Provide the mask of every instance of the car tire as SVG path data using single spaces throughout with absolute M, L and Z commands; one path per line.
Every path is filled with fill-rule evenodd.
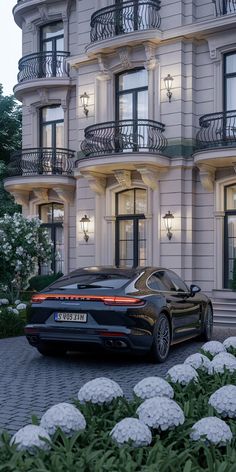
M 63 347 L 60 347 L 51 345 L 44 343 L 39 343 L 41 344 L 37 346 L 37 349 L 40 354 L 44 356 L 51 357 L 59 357 L 65 355 L 66 351 L 67 350 Z
M 153 361 L 157 363 L 161 363 L 165 361 L 168 356 L 170 347 L 171 339 L 171 332 L 170 323 L 168 318 L 166 314 L 161 313 L 158 318 L 155 325 L 153 333 L 153 342 L 151 350 L 151 357 Z
M 213 310 L 210 304 L 208 304 L 206 308 L 206 311 L 202 325 L 201 333 L 200 336 L 200 340 L 203 341 L 209 341 L 212 339 L 213 323 Z

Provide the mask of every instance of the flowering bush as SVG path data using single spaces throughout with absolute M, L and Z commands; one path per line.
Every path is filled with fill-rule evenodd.
M 139 419 L 143 422 L 148 426 L 155 429 L 159 429 L 163 431 L 183 424 L 185 419 L 183 411 L 175 401 L 170 399 L 166 397 L 154 397 L 146 400 L 138 407 L 137 412 Z
M 231 372 L 232 372 L 236 371 L 236 359 L 232 354 L 228 353 L 221 353 L 217 355 L 216 355 L 211 362 L 208 370 L 209 374 L 219 373 L 222 374 L 227 370 Z
M 167 375 L 173 383 L 178 383 L 182 385 L 186 385 L 192 381 L 198 381 L 198 374 L 194 368 L 187 364 L 177 364 L 168 370 Z
M 46 450 L 50 450 L 50 437 L 46 431 L 42 427 L 33 425 L 27 425 L 19 430 L 17 433 L 15 433 L 11 440 L 11 445 L 15 444 L 18 451 L 27 451 L 30 453 L 35 453 L 38 448 Z
M 202 354 L 198 353 L 196 353 L 189 356 L 185 359 L 184 364 L 187 364 L 191 366 L 195 369 L 201 369 L 207 371 L 209 371 L 208 370 L 210 366 L 210 361 L 207 357 Z
M 118 445 L 122 445 L 127 442 L 130 441 L 134 447 L 141 447 L 146 446 L 151 444 L 152 439 L 152 435 L 150 430 L 144 423 L 139 420 L 135 418 L 125 418 L 115 425 L 110 434 L 112 438 Z
M 0 291 L 4 292 L 12 301 L 19 297 L 19 292 L 27 287 L 29 278 L 35 271 L 38 263 L 49 261 L 51 258 L 52 247 L 46 231 L 41 225 L 40 219 L 36 218 L 29 219 L 16 212 L 13 216 L 6 215 L 0 219 L 0 265 L 1 269 L 0 282 Z
M 23 335 L 24 331 L 24 327 L 26 323 L 26 311 L 24 310 L 19 311 L 13 307 L 9 307 L 3 304 L 0 308 L 0 339 L 3 338 L 18 336 Z
M 195 441 L 206 438 L 210 442 L 216 445 L 225 445 L 232 440 L 232 433 L 228 425 L 222 420 L 218 418 L 214 417 L 208 417 L 200 420 L 194 424 L 192 430 L 190 434 L 191 439 Z
M 84 430 L 86 426 L 86 422 L 84 417 L 80 411 L 76 407 L 71 404 L 67 403 L 61 403 L 56 405 L 55 405 L 48 409 L 41 419 L 40 426 L 46 430 L 50 435 L 54 434 L 57 428 L 60 428 L 65 434 L 69 436 L 78 431 Z
M 231 336 L 233 337 L 228 337 L 223 343 L 223 344 L 227 351 L 235 355 L 236 357 L 236 336 Z
M 214 408 L 222 417 L 236 418 L 236 386 L 234 385 L 227 385 L 222 387 L 217 390 L 210 396 L 209 400 L 209 404 L 214 407 Z
M 140 398 L 144 400 L 147 399 L 152 398 L 156 396 L 165 396 L 169 398 L 173 398 L 174 396 L 174 391 L 170 384 L 166 381 L 163 379 L 159 377 L 147 377 L 142 380 L 135 385 L 134 389 L 134 393 Z
M 227 350 L 225 348 L 224 346 L 221 342 L 217 341 L 207 341 L 201 348 L 201 350 L 214 356 L 219 353 Z
M 78 400 L 82 403 L 89 402 L 102 405 L 104 403 L 109 403 L 116 398 L 123 396 L 123 392 L 119 385 L 114 381 L 110 379 L 101 377 L 88 382 L 79 390 L 78 395 Z

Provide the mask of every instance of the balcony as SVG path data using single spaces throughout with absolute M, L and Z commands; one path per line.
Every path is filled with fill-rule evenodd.
M 75 152 L 71 150 L 59 148 L 43 148 L 37 149 L 36 148 L 20 150 L 12 154 L 8 168 L 8 178 L 5 179 L 4 184 L 5 189 L 14 195 L 17 201 L 21 204 L 29 202 L 29 193 L 34 192 L 44 198 L 48 191 L 52 190 L 57 193 L 59 198 L 63 194 L 70 198 L 75 186 L 75 181 L 73 175 Z
M 197 136 L 197 150 L 194 156 L 194 160 L 196 164 L 206 164 L 210 165 L 214 168 L 220 167 L 235 166 L 236 160 L 236 110 L 220 112 L 202 116 L 199 121 L 200 127 Z
M 215 5 L 216 16 L 220 16 L 229 14 L 234 13 L 236 13 L 236 4 L 235 0 L 213 0 L 213 2 Z
M 112 48 L 124 45 L 137 43 L 141 44 L 145 40 L 159 41 L 161 32 L 159 30 L 161 21 L 159 13 L 161 1 L 157 0 L 142 0 L 138 2 L 134 0 L 131 0 L 100 9 L 93 14 L 91 18 L 91 34 L 90 32 L 91 43 L 87 48 L 87 53 L 107 51 Z
M 81 145 L 84 156 L 77 161 L 77 166 L 80 171 L 98 171 L 107 174 L 111 173 L 115 170 L 123 169 L 132 170 L 136 170 L 143 165 L 150 165 L 158 168 L 169 166 L 169 158 L 163 155 L 163 153 L 167 145 L 167 140 L 164 135 L 165 125 L 161 123 L 149 120 L 122 120 L 97 124 L 90 126 L 85 129 L 85 138 Z

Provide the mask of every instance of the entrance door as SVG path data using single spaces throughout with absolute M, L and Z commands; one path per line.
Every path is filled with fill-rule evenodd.
M 236 289 L 236 184 L 232 184 L 234 185 L 227 186 L 225 190 L 225 211 L 224 234 L 224 288 Z
M 120 266 L 133 267 L 146 265 L 146 221 L 145 217 L 146 207 L 146 190 L 142 189 L 134 189 L 123 191 L 117 194 L 116 209 L 116 228 L 115 251 L 115 258 L 116 266 Z

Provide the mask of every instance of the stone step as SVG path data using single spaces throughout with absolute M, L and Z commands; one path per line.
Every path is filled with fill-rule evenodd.
M 213 300 L 214 320 L 214 324 L 218 326 L 229 326 L 236 327 L 236 303 L 231 300 L 224 300 L 220 299 L 222 300 Z

